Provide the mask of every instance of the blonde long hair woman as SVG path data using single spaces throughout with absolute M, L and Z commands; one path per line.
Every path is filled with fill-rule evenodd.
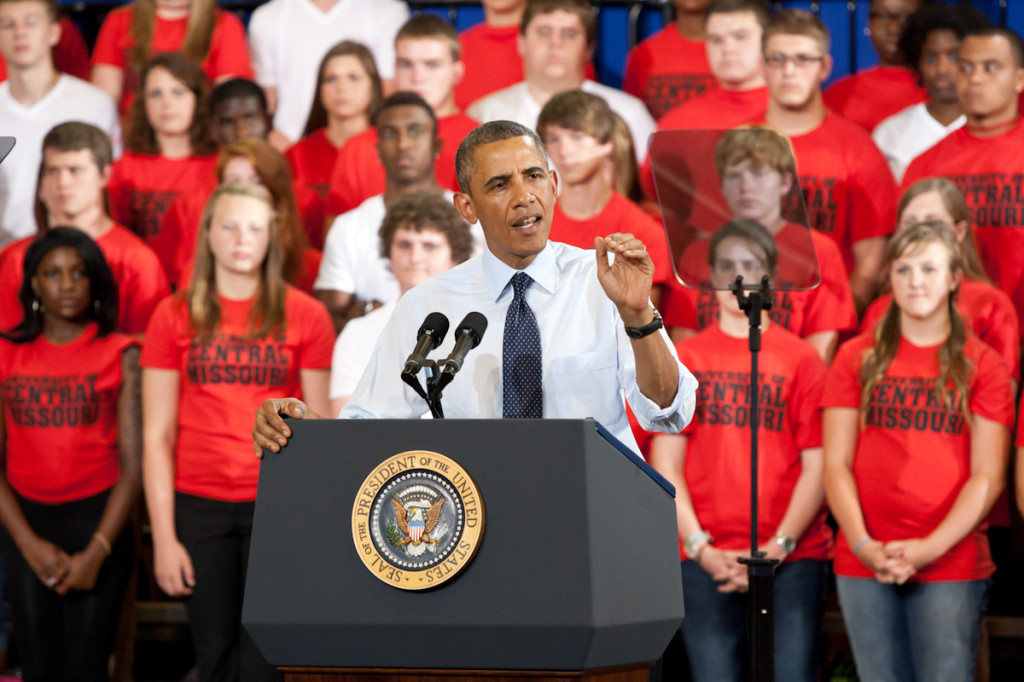
M 156 579 L 161 588 L 171 596 L 190 596 L 187 606 L 201 680 L 260 680 L 277 678 L 240 626 L 241 606 L 259 466 L 246 435 L 251 426 L 251 411 L 266 398 L 297 390 L 314 409 L 327 409 L 327 390 L 334 329 L 322 304 L 285 283 L 281 273 L 282 247 L 274 223 L 276 216 L 264 188 L 229 184 L 215 190 L 202 217 L 192 281 L 187 290 L 164 300 L 153 314 L 143 351 L 144 483 L 153 530 Z
M 873 334 L 863 334 L 840 348 L 825 385 L 824 406 L 825 485 L 829 503 L 840 529 L 834 566 L 841 607 L 861 679 L 904 680 L 972 679 L 988 579 L 995 569 L 982 523 L 1003 488 L 1014 408 L 1009 372 L 995 351 L 967 331 L 955 302 L 963 276 L 961 248 L 951 228 L 935 220 L 910 226 L 895 234 L 888 251 L 893 300 Z

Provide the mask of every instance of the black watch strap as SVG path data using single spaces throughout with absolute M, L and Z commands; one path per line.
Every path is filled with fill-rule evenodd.
M 657 310 L 652 308 L 653 312 L 653 320 L 649 323 L 641 327 L 635 327 L 625 326 L 625 331 L 628 337 L 632 339 L 641 339 L 663 328 L 664 324 L 662 316 Z

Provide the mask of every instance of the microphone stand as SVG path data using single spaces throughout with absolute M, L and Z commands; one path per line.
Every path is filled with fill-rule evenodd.
M 774 568 L 780 561 L 767 558 L 766 554 L 758 549 L 758 461 L 759 389 L 758 355 L 761 349 L 761 312 L 771 309 L 771 288 L 768 277 L 764 276 L 759 285 L 744 285 L 740 275 L 729 287 L 736 297 L 741 310 L 747 313 L 749 324 L 749 350 L 751 354 L 750 390 L 751 478 L 751 557 L 738 560 L 748 568 L 748 653 L 749 679 L 753 682 L 774 682 L 774 636 L 773 627 L 774 605 Z
M 441 389 L 436 388 L 442 375 L 435 361 L 428 359 L 422 363 L 422 367 L 428 369 L 427 385 L 429 392 L 425 391 L 414 372 L 403 371 L 401 377 L 404 382 L 413 388 L 416 393 L 425 400 L 432 415 L 436 419 L 443 419 L 444 415 L 441 403 Z

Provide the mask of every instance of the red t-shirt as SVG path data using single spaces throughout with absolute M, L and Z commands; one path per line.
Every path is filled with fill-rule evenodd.
M 518 24 L 507 26 L 491 26 L 483 22 L 458 34 L 462 50 L 462 60 L 466 67 L 464 77 L 454 88 L 456 106 L 463 111 L 475 101 L 492 93 L 520 82 L 524 80 L 522 59 L 518 52 L 517 43 L 520 28 Z
M 325 306 L 308 295 L 289 287 L 286 296 L 286 334 L 255 340 L 247 338 L 249 327 L 247 320 L 252 300 L 234 301 L 220 298 L 222 318 L 218 333 L 210 341 L 200 341 L 191 331 L 186 301 L 180 296 L 168 297 L 158 307 L 148 328 L 141 358 L 142 367 L 180 371 L 181 384 L 177 400 L 178 424 L 175 452 L 175 489 L 192 495 L 228 501 L 248 501 L 255 500 L 260 461 L 252 455 L 251 429 L 254 409 L 266 398 L 301 395 L 300 369 L 329 369 L 335 333 Z
M 142 240 L 120 225 L 115 225 L 97 240 L 118 286 L 118 313 L 117 330 L 129 334 L 143 334 L 157 304 L 170 293 L 169 285 L 155 253 Z M 23 278 L 24 255 L 35 236 L 12 243 L 0 253 L 0 312 L 0 330 L 9 330 L 22 321 L 22 309 L 17 295 Z
M 375 127 L 349 139 L 339 152 L 331 175 L 329 192 L 325 201 L 325 212 L 327 216 L 336 216 L 355 208 L 368 198 L 384 193 L 386 186 L 385 172 L 377 153 L 377 132 Z M 459 191 L 455 170 L 455 154 L 459 145 L 467 134 L 480 124 L 462 113 L 438 119 L 438 133 L 443 142 L 440 154 L 435 161 L 436 180 L 442 188 L 454 191 Z
M 987 283 L 964 279 L 961 284 L 957 302 L 957 308 L 967 327 L 1002 357 L 1010 371 L 1011 377 L 1020 377 L 1020 340 L 1017 314 L 1009 297 L 1002 291 Z M 868 308 L 861 323 L 861 332 L 871 333 L 886 312 L 892 300 L 892 293 L 887 293 L 875 300 Z
M 884 119 L 910 106 L 925 101 L 927 94 L 918 84 L 915 75 L 908 69 L 900 67 L 877 66 L 840 79 L 822 93 L 827 107 L 870 132 Z
M 120 475 L 117 402 L 122 383 L 122 353 L 137 342 L 132 337 L 116 333 L 97 339 L 96 325 L 92 322 L 78 338 L 66 344 L 56 345 L 41 336 L 32 342 L 15 344 L 0 338 L 0 384 L 2 388 L 6 437 L 6 472 L 12 487 L 23 497 L 47 504 L 58 504 L 86 498 L 101 493 L 114 485 Z
M 586 220 L 571 219 L 563 213 L 559 204 L 555 206 L 549 238 L 553 241 L 562 242 L 585 249 L 594 249 L 594 237 L 607 235 L 618 231 L 631 233 L 644 242 L 655 266 L 654 283 L 667 285 L 674 280 L 668 245 L 663 227 L 644 211 L 622 195 L 615 192 L 600 213 Z
M 694 508 L 703 528 L 714 538 L 716 548 L 739 550 L 750 548 L 750 357 L 747 339 L 728 336 L 716 325 L 676 345 L 680 360 L 692 370 L 699 383 L 694 418 L 683 433 L 688 436 L 683 474 Z M 781 328 L 773 326 L 763 332 L 760 356 L 758 483 L 758 545 L 772 538 L 785 514 L 802 469 L 800 451 L 822 446 L 820 401 L 827 368 L 813 347 Z M 827 560 L 831 555 L 832 534 L 826 523 L 826 511 L 824 505 L 785 561 L 805 559 Z M 680 558 L 688 560 L 680 541 Z
M 894 179 L 883 156 L 865 130 L 830 111 L 822 124 L 812 132 L 791 138 L 797 162 L 797 167 L 810 226 L 832 237 L 840 247 L 848 273 L 854 264 L 852 245 L 866 238 L 887 236 L 893 232 L 898 195 Z
M 927 536 L 943 521 L 971 473 L 970 430 L 958 409 L 938 404 L 933 383 L 939 373 L 938 346 L 918 347 L 904 339 L 872 397 L 866 427 L 860 432 L 853 461 L 853 474 L 869 536 L 883 542 Z M 974 368 L 969 383 L 969 412 L 1012 428 L 1014 421 L 1014 405 L 1008 370 L 996 352 L 972 335 L 963 349 Z M 989 577 L 994 570 L 983 522 L 940 558 L 919 570 L 910 580 L 921 582 L 977 580 Z M 861 396 L 860 370 L 864 353 L 875 345 L 873 337 L 862 334 L 840 348 L 829 373 L 822 403 L 823 407 L 859 408 Z M 837 576 L 873 578 L 873 574 L 853 555 L 847 538 L 840 532 L 834 565 Z
M 623 90 L 643 101 L 655 119 L 659 119 L 678 106 L 717 87 L 717 83 L 707 59 L 705 41 L 692 41 L 680 35 L 676 26 L 671 24 L 639 43 L 628 55 L 623 81 Z
M 964 193 L 982 260 L 989 275 L 1000 289 L 1009 295 L 1014 304 L 1019 320 L 1024 314 L 1024 193 L 1022 189 L 1022 159 L 1024 155 L 1024 118 L 1010 132 L 991 138 L 978 138 L 962 128 L 952 133 L 912 161 L 904 176 L 901 189 L 905 190 L 916 181 L 925 177 L 940 176 L 948 178 Z
M 786 272 L 780 272 L 778 285 L 781 289 L 773 289 L 771 320 L 800 337 L 827 331 L 844 331 L 856 328 L 857 320 L 854 302 L 838 246 L 826 236 L 789 222 L 779 234 L 778 241 L 796 243 L 800 249 L 808 236 L 816 254 L 821 281 L 817 287 L 803 291 L 791 291 L 784 288 L 806 283 L 806 276 L 788 277 Z M 675 283 L 663 305 L 663 316 L 667 325 L 700 331 L 714 325 L 719 313 L 718 298 L 715 291 L 689 288 Z M 710 271 L 707 262 L 709 240 L 703 239 L 693 243 L 681 256 L 687 261 L 680 265 L 679 272 L 704 275 L 688 283 L 710 287 Z
M 743 91 L 735 91 L 717 88 L 690 100 L 673 109 L 658 121 L 658 130 L 699 130 L 716 131 L 732 129 L 763 114 L 768 105 L 768 92 L 766 86 Z M 641 178 L 645 191 L 652 197 L 656 196 L 651 164 L 648 156 L 644 161 L 641 170 Z M 705 180 L 718 187 L 718 179 L 716 173 L 711 173 Z M 713 149 L 708 160 L 713 162 Z
M 97 37 L 93 52 L 93 63 L 115 66 L 124 70 L 124 82 L 120 107 L 122 113 L 128 110 L 138 85 L 138 73 L 127 67 L 131 62 L 131 52 L 135 44 L 134 37 L 130 32 L 133 8 L 130 4 L 113 10 L 107 15 Z M 214 29 L 209 52 L 202 65 L 210 81 L 226 76 L 253 79 L 253 75 L 244 28 L 238 17 L 231 12 L 216 10 Z M 184 41 L 188 17 L 172 20 L 156 17 L 150 53 L 154 55 L 180 50 Z
M 324 201 L 327 197 L 332 173 L 339 151 L 329 140 L 325 128 L 314 132 L 301 140 L 288 149 L 285 155 L 293 170 L 295 191 L 299 209 L 311 246 L 322 250 L 324 238 Z
M 140 236 L 156 253 L 169 279 L 176 282 L 176 255 L 181 235 L 172 228 L 165 229 L 165 217 L 171 204 L 181 195 L 200 194 L 208 196 L 216 185 L 216 156 L 192 157 L 181 159 L 170 159 L 160 156 L 149 156 L 126 152 L 114 163 L 108 190 L 111 214 L 113 218 Z

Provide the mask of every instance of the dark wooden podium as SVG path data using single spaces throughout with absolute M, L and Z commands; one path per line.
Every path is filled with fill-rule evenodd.
M 516 679 L 621 682 L 646 680 L 651 663 L 658 658 L 683 619 L 683 604 L 673 492 L 668 484 L 592 420 L 518 420 L 324 421 L 293 423 L 294 435 L 283 454 L 266 453 L 261 469 L 242 622 L 265 657 L 295 682 L 435 682 L 442 679 L 496 681 Z M 384 460 L 411 449 L 438 452 L 456 461 L 476 482 L 487 516 L 477 555 L 461 574 L 431 591 L 398 590 L 375 577 L 359 559 L 352 537 L 352 506 L 366 477 Z

